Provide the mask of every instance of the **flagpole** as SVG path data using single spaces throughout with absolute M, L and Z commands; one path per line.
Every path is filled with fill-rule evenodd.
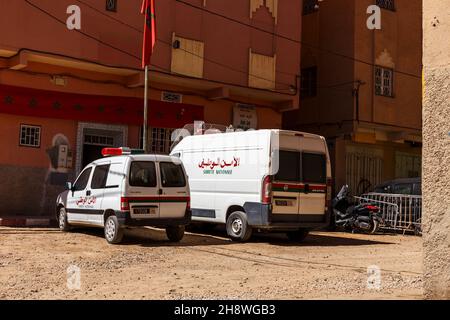
M 145 79 L 144 100 L 144 118 L 143 137 L 143 146 L 145 153 L 148 153 L 148 65 L 146 65 L 145 68 Z

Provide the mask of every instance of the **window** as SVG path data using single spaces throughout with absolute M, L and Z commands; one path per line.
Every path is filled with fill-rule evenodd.
M 94 189 L 102 189 L 106 187 L 106 183 L 110 166 L 111 165 L 101 165 L 103 166 L 98 166 L 95 168 L 91 183 L 91 188 Z
M 304 183 L 315 183 L 326 184 L 326 156 L 322 154 L 303 153 L 302 158 L 302 179 Z
M 315 97 L 317 94 L 317 67 L 308 67 L 310 68 L 306 68 L 302 69 L 301 76 L 301 98 Z
M 173 133 L 176 129 L 160 128 L 149 128 L 150 144 L 150 152 L 158 154 L 169 154 L 172 144 L 171 138 Z M 143 127 L 140 127 L 139 140 L 140 141 L 139 146 L 142 149 L 144 149 L 143 142 Z
M 166 162 L 162 162 L 164 163 L 160 163 L 161 177 L 163 187 L 172 187 L 176 188 L 176 187 L 180 188 L 186 186 L 186 182 L 183 170 L 181 166 L 174 163 Z
M 292 151 L 287 151 L 279 150 L 279 166 L 278 171 L 275 176 L 275 181 L 300 182 L 300 153 Z
M 31 147 L 39 148 L 40 147 L 41 137 L 41 127 L 39 126 L 25 125 L 21 125 L 20 128 L 20 146 Z
M 250 62 L 249 69 L 249 86 L 255 88 L 273 90 L 276 88 L 276 55 L 270 56 L 254 53 L 251 49 L 249 55 Z
M 393 11 L 395 11 L 395 1 L 393 0 L 376 0 L 376 5 L 380 7 L 381 8 Z
M 413 194 L 416 195 L 422 195 L 422 187 L 421 183 L 417 183 L 419 184 L 414 184 L 413 190 Z
M 202 78 L 204 71 L 204 43 L 200 41 L 193 40 L 179 37 L 174 35 L 173 37 L 174 45 L 172 48 L 172 56 L 171 69 L 172 73 L 180 74 L 198 78 Z
M 123 172 L 123 163 L 112 163 L 110 166 L 106 184 L 106 188 L 110 189 L 117 188 L 122 185 L 123 180 L 125 176 Z
M 117 0 L 106 0 L 106 10 L 109 11 L 113 12 L 117 12 Z
M 84 144 L 93 145 L 105 146 L 109 146 L 113 147 L 114 145 L 114 138 L 109 136 L 94 135 L 90 135 L 86 134 L 84 140 Z
M 129 181 L 130 186 L 137 187 L 146 187 L 153 188 L 157 186 L 156 179 L 156 171 L 154 162 L 146 161 L 140 162 L 132 162 L 130 170 Z
M 315 12 L 318 11 L 319 7 L 319 5 L 318 0 L 303 0 L 303 15 L 307 15 Z
M 412 194 L 412 189 L 413 185 L 409 183 L 404 183 L 400 184 L 397 184 L 393 186 L 393 194 L 397 194 L 410 195 Z
M 80 175 L 74 185 L 73 190 L 76 191 L 81 191 L 86 189 L 89 179 L 92 169 L 92 167 L 85 169 Z
M 375 70 L 375 91 L 376 95 L 391 97 L 393 97 L 393 71 L 392 69 L 384 68 L 376 65 Z

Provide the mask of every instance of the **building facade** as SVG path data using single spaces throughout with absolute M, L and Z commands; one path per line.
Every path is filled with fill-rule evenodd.
M 450 176 L 449 164 L 450 160 L 450 138 L 449 134 L 450 108 L 450 43 L 447 38 L 450 33 L 450 0 L 424 1 L 423 5 L 424 53 L 423 61 L 424 65 L 424 135 L 423 209 L 424 224 L 423 231 L 424 290 L 426 299 L 450 299 L 450 216 L 448 210 L 450 203 L 450 190 L 449 186 Z
M 141 66 L 143 17 L 140 13 L 141 0 L 66 0 L 58 1 L 38 0 L 16 1 L 0 0 L 0 109 L 0 140 L 3 150 L 0 154 L 0 215 L 52 215 L 56 195 L 63 189 L 66 181 L 72 180 L 84 165 L 99 157 L 101 149 L 107 146 L 141 147 L 142 141 L 144 75 Z M 301 5 L 299 1 L 255 0 L 236 1 L 231 4 L 229 0 L 156 0 L 157 41 L 150 69 L 149 138 L 150 150 L 157 153 L 169 153 L 171 144 L 170 137 L 172 130 L 197 121 L 244 128 L 282 128 L 282 112 L 299 108 L 299 86 L 301 19 Z M 79 18 L 81 29 L 68 30 L 66 20 Z
M 422 67 L 422 0 L 328 0 L 322 1 L 304 0 L 302 36 L 301 108 L 296 111 L 287 112 L 284 117 L 284 126 L 291 129 L 297 129 L 322 134 L 328 139 L 335 179 L 335 188 L 339 188 L 344 184 L 349 184 L 354 194 L 360 194 L 369 190 L 382 181 L 398 178 L 419 177 L 421 173 L 422 119 L 421 77 Z M 370 30 L 366 24 L 372 13 L 367 13 L 370 6 L 375 4 L 381 8 L 381 29 Z

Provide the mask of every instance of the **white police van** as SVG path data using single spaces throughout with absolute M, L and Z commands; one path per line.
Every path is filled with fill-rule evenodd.
M 74 226 L 90 226 L 104 228 L 105 238 L 110 243 L 121 243 L 124 227 L 141 226 L 165 227 L 169 240 L 177 242 L 183 238 L 185 227 L 191 220 L 189 187 L 187 177 L 180 159 L 168 156 L 143 154 L 143 150 L 132 150 L 128 148 L 105 148 L 102 153 L 105 157 L 90 164 L 84 168 L 73 185 L 68 183 L 68 190 L 58 195 L 56 207 L 57 220 L 62 231 L 68 231 Z
M 328 209 L 331 199 L 331 164 L 325 137 L 306 133 L 278 130 L 252 130 L 254 131 L 204 134 L 184 137 L 173 149 L 171 155 L 180 157 L 188 174 L 191 193 L 192 221 L 226 225 L 227 234 L 234 240 L 245 241 L 249 239 L 253 230 L 285 232 L 293 240 L 302 241 L 310 230 L 327 226 L 330 218 Z

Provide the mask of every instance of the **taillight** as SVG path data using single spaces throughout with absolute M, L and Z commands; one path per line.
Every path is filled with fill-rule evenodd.
M 191 197 L 188 197 L 187 202 L 186 211 L 189 211 L 191 207 L 190 198 Z
M 327 180 L 326 195 L 326 199 L 327 207 L 329 207 L 331 206 L 332 196 L 332 184 L 333 182 L 331 178 L 328 178 Z
M 266 176 L 263 181 L 262 190 L 262 203 L 265 204 L 271 204 L 272 200 L 272 177 L 270 176 Z
M 129 202 L 127 198 L 122 197 L 121 199 L 121 203 L 120 208 L 121 206 L 121 211 L 129 211 L 130 209 Z

